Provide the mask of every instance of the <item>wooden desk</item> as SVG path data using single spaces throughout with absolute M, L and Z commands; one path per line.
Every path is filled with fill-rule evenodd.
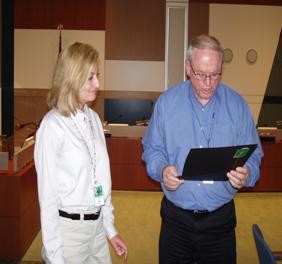
M 246 188 L 242 191 L 259 192 L 282 192 L 282 142 L 278 142 L 268 143 L 264 142 L 262 144 L 264 155 L 261 165 L 260 170 L 261 175 L 259 180 L 254 188 Z
M 143 151 L 140 137 L 107 137 L 107 143 L 110 159 L 112 178 L 112 186 L 114 190 L 154 190 L 158 191 L 161 190 L 160 185 L 152 180 L 147 176 L 145 164 L 141 159 L 142 151 Z M 282 143 L 263 143 L 263 148 L 265 155 L 262 161 L 261 168 L 261 175 L 259 180 L 254 188 L 245 188 L 241 191 L 256 192 L 277 192 L 282 191 Z
M 39 206 L 37 192 L 37 183 L 34 163 L 32 162 L 16 173 L 12 172 L 13 164 L 10 162 L 10 170 L 7 172 L 1 172 L 0 175 L 0 259 L 19 260 L 22 258 L 40 229 Z
M 107 144 L 110 160 L 112 180 L 112 189 L 117 190 L 160 190 L 160 187 L 158 183 L 152 180 L 147 176 L 145 164 L 141 159 L 142 151 L 143 151 L 140 137 L 135 137 L 130 138 L 124 137 L 108 137 L 107 140 Z

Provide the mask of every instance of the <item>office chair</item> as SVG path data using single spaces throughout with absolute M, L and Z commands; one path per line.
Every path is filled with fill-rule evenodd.
M 281 252 L 277 251 L 272 251 L 264 239 L 263 235 L 258 225 L 257 224 L 253 224 L 252 228 L 254 240 L 255 240 L 255 244 L 256 246 L 260 264 L 275 264 L 277 260 L 282 260 L 282 250 Z

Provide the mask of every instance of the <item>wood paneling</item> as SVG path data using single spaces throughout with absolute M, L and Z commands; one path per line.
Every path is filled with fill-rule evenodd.
M 107 144 L 110 158 L 112 177 L 113 189 L 124 190 L 160 190 L 160 185 L 149 178 L 146 172 L 145 163 L 141 160 L 142 150 L 141 138 L 111 137 L 113 138 L 107 138 Z M 264 143 L 263 148 L 265 155 L 261 165 L 261 175 L 259 180 L 254 188 L 245 188 L 240 191 L 244 192 L 282 192 L 282 161 L 281 157 L 282 151 L 282 143 Z
M 39 205 L 38 200 L 36 174 L 33 161 L 17 173 L 14 173 L 11 168 L 8 172 L 1 172 L 0 175 L 0 259 L 20 260 L 23 256 L 40 229 Z M 12 168 L 12 163 L 10 167 Z
M 115 190 L 160 190 L 160 185 L 156 182 L 152 180 L 147 176 L 145 163 L 141 159 L 142 151 L 142 147 L 141 142 L 139 138 L 113 137 L 111 138 L 107 138 L 107 144 L 110 160 L 111 171 L 112 179 L 112 188 Z
M 63 25 L 64 29 L 69 29 L 100 30 L 105 30 L 105 0 L 85 0 L 81 1 L 75 0 L 50 0 L 46 1 L 30 0 L 15 0 L 15 28 L 20 29 L 56 29 L 60 23 Z
M 251 189 L 246 188 L 247 191 L 252 191 L 252 192 L 256 191 L 267 192 L 269 191 L 274 192 L 282 192 L 282 161 L 281 157 L 282 153 L 282 142 L 280 143 L 263 143 L 264 156 L 261 165 L 260 172 L 261 170 L 261 175 L 259 180 L 256 184 L 255 188 L 249 188 Z
M 164 61 L 165 55 L 165 0 L 156 0 L 152 1 L 146 0 L 141 1 L 139 0 L 107 0 L 106 5 L 106 60 L 131 60 Z
M 14 125 L 16 129 L 24 124 L 32 122 L 39 124 L 42 118 L 48 110 L 46 101 L 48 90 L 46 89 L 14 89 Z
M 208 34 L 209 32 L 209 5 L 210 4 L 194 2 L 192 4 L 190 0 L 189 4 L 188 13 L 189 11 L 188 18 L 188 40 L 189 42 L 195 37 L 201 34 Z M 201 18 L 200 20 L 199 18 L 199 14 Z

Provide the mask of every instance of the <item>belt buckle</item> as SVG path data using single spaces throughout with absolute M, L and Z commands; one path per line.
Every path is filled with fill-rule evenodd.
M 80 220 L 83 221 L 84 221 L 84 214 L 82 213 L 80 213 Z
M 199 210 L 195 209 L 197 210 L 193 210 L 193 214 L 204 214 L 208 212 L 205 210 Z

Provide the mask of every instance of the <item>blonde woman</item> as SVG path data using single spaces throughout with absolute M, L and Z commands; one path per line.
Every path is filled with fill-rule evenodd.
M 52 84 L 47 101 L 50 110 L 44 117 L 36 134 L 35 157 L 35 164 L 37 173 L 41 220 L 42 239 L 43 243 L 42 256 L 46 263 L 58 264 L 65 263 L 111 263 L 111 259 L 107 241 L 109 239 L 117 255 L 127 257 L 127 248 L 124 242 L 114 227 L 113 207 L 111 201 L 111 179 L 109 161 L 102 125 L 97 113 L 90 108 L 89 104 L 94 101 L 99 87 L 98 72 L 98 53 L 92 46 L 82 43 L 74 43 L 61 52 L 55 68 Z

